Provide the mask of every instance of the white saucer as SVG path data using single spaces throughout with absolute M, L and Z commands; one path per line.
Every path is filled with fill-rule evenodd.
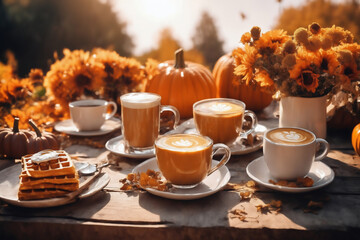
M 102 127 L 98 130 L 94 131 L 80 131 L 76 128 L 71 119 L 66 120 L 56 123 L 55 127 L 54 127 L 56 131 L 65 133 L 70 135 L 79 136 L 97 136 L 106 134 L 111 132 L 121 127 L 121 123 L 120 119 L 115 118 L 111 118 L 111 119 L 106 120 Z
M 16 164 L 0 171 L 0 199 L 10 204 L 23 207 L 34 208 L 38 208 L 51 207 L 63 205 L 73 202 L 74 200 L 69 201 L 68 199 L 63 197 L 53 198 L 38 200 L 29 200 L 23 201 L 18 199 L 19 180 L 19 176 L 21 172 L 21 164 Z M 103 173 L 90 184 L 89 188 L 80 194 L 79 197 L 80 199 L 89 197 L 93 195 L 101 190 L 109 183 L 110 179 L 109 175 L 107 173 Z M 85 181 L 88 177 L 83 176 L 79 178 L 80 184 Z
M 256 134 L 261 137 L 261 140 L 256 142 L 253 146 L 247 146 L 241 143 L 241 137 L 238 137 L 234 144 L 228 145 L 231 151 L 232 155 L 241 155 L 246 154 L 257 151 L 261 148 L 263 143 L 262 139 L 262 135 L 264 134 L 267 129 L 267 127 L 263 125 L 259 124 L 256 125 L 255 132 Z M 194 119 L 192 118 L 188 120 L 179 125 L 177 128 L 166 133 L 166 135 L 169 134 L 182 133 L 199 134 L 196 129 L 195 126 Z M 222 154 L 223 152 L 218 150 L 217 154 Z
M 118 154 L 118 155 L 130 158 L 150 158 L 155 156 L 155 151 L 154 149 L 143 151 L 145 152 L 133 152 L 135 153 L 130 152 L 125 149 L 125 142 L 123 138 L 123 135 L 120 135 L 120 136 L 113 138 L 107 141 L 105 145 L 106 149 L 112 152 L 113 153 Z
M 314 181 L 313 187 L 292 187 L 280 186 L 269 183 L 269 179 L 277 180 L 271 177 L 266 164 L 264 160 L 263 156 L 254 160 L 247 165 L 246 171 L 249 177 L 259 184 L 268 188 L 279 191 L 285 192 L 298 193 L 312 191 L 323 187 L 329 184 L 333 181 L 335 175 L 332 169 L 321 161 L 314 162 L 312 166 L 308 175 L 307 176 L 311 177 Z
M 145 188 L 145 190 L 152 194 L 162 197 L 170 199 L 181 200 L 188 200 L 202 198 L 213 194 L 221 190 L 229 181 L 231 176 L 227 166 L 223 166 L 210 175 L 205 178 L 199 185 L 191 189 L 182 189 L 172 188 L 171 192 L 167 192 L 161 191 L 151 188 Z M 156 158 L 151 158 L 140 164 L 135 167 L 132 172 L 135 173 L 146 172 L 149 168 L 156 171 L 160 171 L 157 164 Z M 216 166 L 219 162 L 215 160 L 212 161 L 212 166 Z

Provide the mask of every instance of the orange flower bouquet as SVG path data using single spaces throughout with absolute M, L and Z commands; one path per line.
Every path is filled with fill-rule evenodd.
M 234 50 L 232 54 L 235 60 L 235 74 L 248 84 L 255 84 L 274 94 L 275 98 L 280 99 L 280 126 L 282 126 L 281 112 L 283 99 L 303 97 L 297 100 L 302 103 L 308 101 L 311 108 L 310 99 L 323 99 L 324 111 L 326 116 L 326 105 L 331 106 L 333 111 L 338 108 L 347 105 L 352 113 L 352 108 L 358 97 L 358 83 L 360 72 L 360 45 L 354 43 L 352 33 L 340 27 L 322 28 L 318 23 L 313 23 L 306 28 L 298 28 L 292 37 L 282 30 L 274 30 L 261 34 L 260 27 L 253 27 L 250 32 L 243 34 L 241 41 L 244 46 Z M 312 111 L 303 114 L 311 121 Z M 294 113 L 286 113 L 287 117 Z M 303 127 L 292 123 L 291 125 Z
M 242 36 L 241 41 L 245 47 L 239 47 L 233 51 L 233 56 L 235 60 L 235 74 L 248 84 L 257 84 L 280 97 L 287 96 L 316 97 L 323 96 L 331 92 L 335 93 L 340 90 L 350 91 L 354 90 L 351 83 L 359 79 L 360 70 L 360 46 L 353 42 L 353 35 L 342 28 L 334 26 L 330 28 L 322 28 L 316 23 L 312 23 L 307 29 L 303 28 L 299 28 L 295 31 L 293 36 L 288 35 L 284 30 L 275 30 L 267 32 L 261 35 L 260 28 L 254 27 Z

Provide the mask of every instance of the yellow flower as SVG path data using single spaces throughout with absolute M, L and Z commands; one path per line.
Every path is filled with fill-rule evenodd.
M 310 51 L 308 51 L 303 47 L 299 47 L 296 56 L 296 64 L 289 70 L 290 78 L 293 79 L 298 79 L 303 70 L 307 69 L 309 70 L 310 69 L 310 65 L 314 65 L 320 67 L 321 61 L 321 59 L 318 54 Z
M 332 75 L 336 75 L 340 74 L 340 62 L 338 61 L 336 52 L 333 50 L 330 49 L 326 51 L 322 50 L 320 50 L 321 61 L 320 66 L 320 70 L 324 72 L 326 72 Z
M 90 53 L 79 50 L 71 51 L 65 48 L 64 53 L 64 58 L 55 62 L 51 67 L 50 71 L 45 75 L 44 85 L 47 89 L 47 95 L 55 97 L 56 101 L 67 108 L 68 103 L 78 98 L 84 93 L 85 89 L 89 91 L 97 91 L 102 86 L 105 75 L 103 70 L 103 66 L 90 57 Z
M 233 54 L 235 61 L 239 63 L 235 68 L 234 73 L 239 76 L 245 81 L 248 85 L 253 78 L 254 67 L 253 69 L 253 67 L 257 57 L 258 53 L 256 49 L 248 44 L 245 44 L 244 49 L 244 50 L 238 48 L 233 51 Z
M 264 70 L 259 70 L 261 71 L 256 72 L 254 79 L 257 83 L 258 82 L 260 86 L 265 88 L 269 88 L 273 87 L 274 83 L 274 82 L 270 77 L 268 73 Z
M 244 44 L 249 43 L 251 40 L 251 34 L 248 32 L 247 32 L 243 34 L 241 38 L 241 42 Z
M 291 39 L 291 37 L 287 35 L 287 32 L 283 30 L 277 30 L 279 29 L 275 30 L 269 31 L 261 35 L 261 36 L 258 40 L 254 42 L 254 46 L 259 49 L 259 52 L 262 53 L 262 51 L 266 51 L 268 49 L 272 51 L 270 52 L 276 52 L 279 50 L 280 46 L 286 42 Z

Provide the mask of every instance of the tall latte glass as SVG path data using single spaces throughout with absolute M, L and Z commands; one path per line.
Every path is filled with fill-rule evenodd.
M 257 124 L 257 117 L 253 112 L 245 109 L 245 103 L 235 99 L 219 98 L 213 98 L 211 99 L 207 99 L 196 102 L 193 106 L 193 114 L 196 128 L 201 135 L 210 137 L 215 143 L 220 143 L 231 144 L 241 135 L 245 136 L 254 131 Z M 252 119 L 250 129 L 244 132 L 242 128 L 245 115 L 248 116 Z
M 231 154 L 230 148 L 223 144 L 213 144 L 213 141 L 209 138 L 204 136 L 192 134 L 175 134 L 171 135 L 165 135 L 157 139 L 155 143 L 156 155 L 158 166 L 163 176 L 176 187 L 185 189 L 194 187 L 201 183 L 204 178 L 212 173 L 222 166 L 226 164 L 230 158 Z M 212 157 L 215 151 L 220 149 L 223 149 L 225 152 L 224 156 L 216 166 L 212 168 Z
M 120 97 L 121 105 L 122 132 L 125 142 L 125 147 L 127 151 L 135 153 L 142 153 L 153 149 L 155 141 L 159 134 L 160 128 L 160 113 L 164 111 L 171 111 L 175 116 L 174 127 L 177 125 L 180 119 L 180 115 L 177 109 L 172 106 L 160 106 L 161 96 L 152 93 L 138 92 L 125 94 Z
M 312 163 L 322 159 L 326 156 L 329 150 L 329 145 L 327 141 L 320 138 L 316 138 L 315 134 L 307 130 L 300 128 L 288 127 L 290 128 L 276 128 L 268 130 L 265 134 L 263 147 L 264 159 L 271 176 L 277 179 L 291 180 L 299 177 L 303 177 L 309 173 Z M 318 144 L 323 145 L 323 151 L 316 156 L 317 151 L 316 150 Z

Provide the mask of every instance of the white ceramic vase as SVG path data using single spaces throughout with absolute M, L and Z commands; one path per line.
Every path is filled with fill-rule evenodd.
M 281 98 L 279 108 L 280 112 L 279 123 L 279 127 L 298 127 L 307 129 L 313 132 L 317 136 L 315 137 L 326 139 L 326 96 L 309 98 L 301 97 L 287 97 Z

